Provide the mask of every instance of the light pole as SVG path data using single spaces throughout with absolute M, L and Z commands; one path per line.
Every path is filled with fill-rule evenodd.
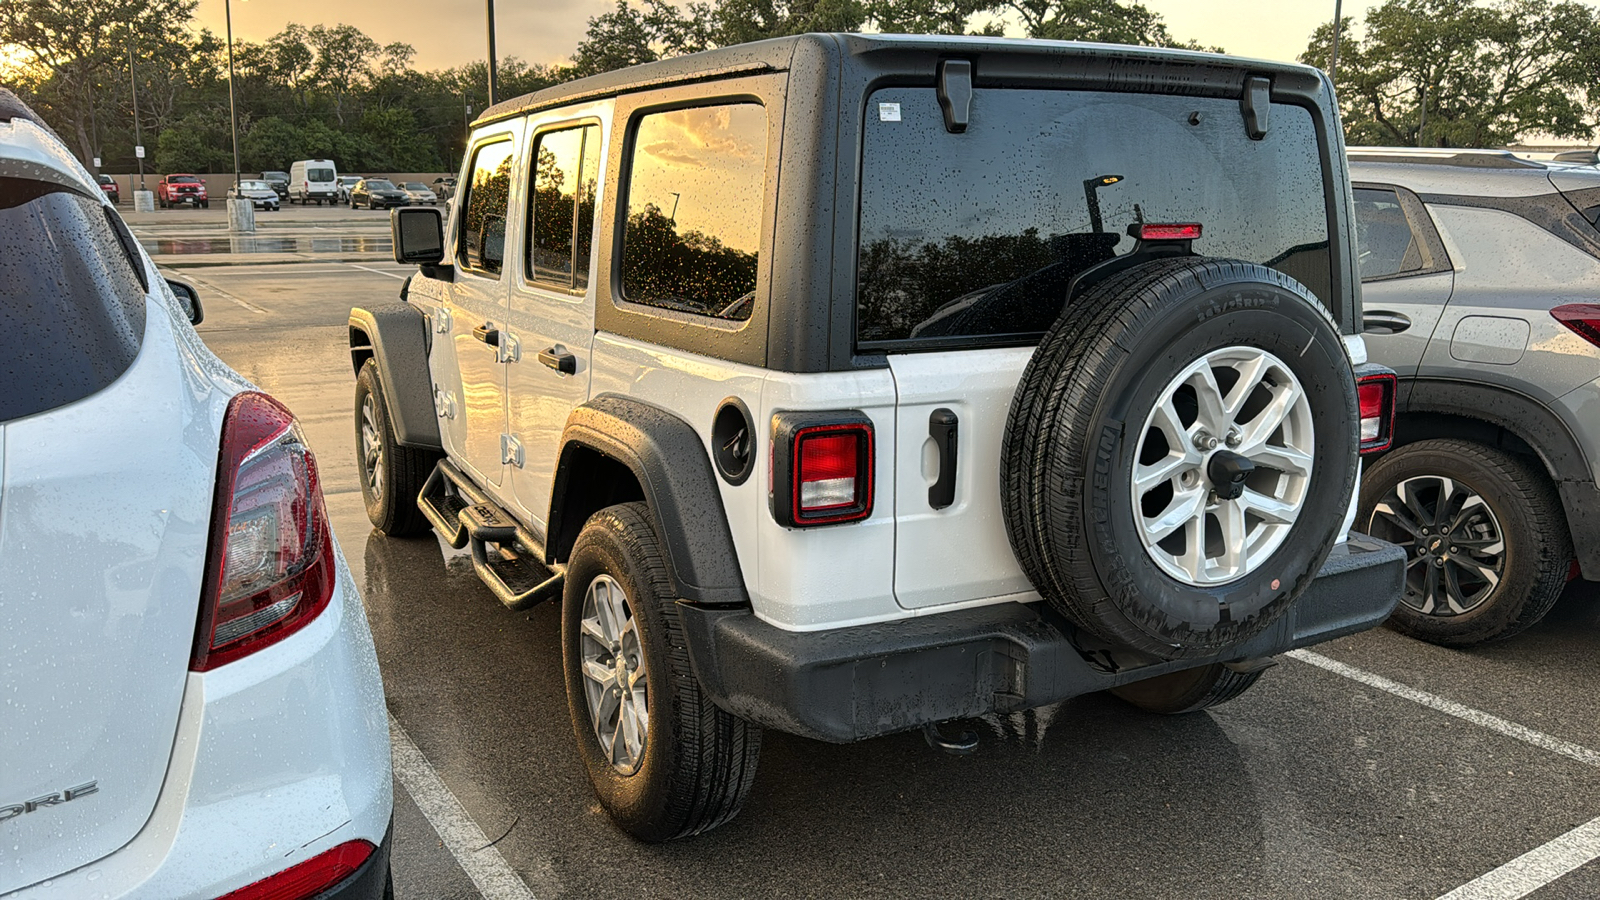
M 495 40 L 495 23 L 494 0 L 486 0 L 487 14 L 487 47 L 488 51 L 487 72 L 488 102 L 491 107 L 497 102 L 498 90 L 498 83 Z
M 128 49 L 130 74 L 130 88 L 132 95 L 133 115 L 136 144 L 142 151 L 136 154 L 138 163 L 139 177 L 139 192 L 146 191 L 142 150 L 142 137 L 138 112 L 136 80 L 134 72 L 134 59 L 132 33 L 130 28 Z
M 234 58 L 231 25 L 231 0 L 225 0 L 225 17 L 227 37 L 227 46 L 229 73 L 229 99 L 234 165 L 234 186 L 237 187 L 240 179 L 240 161 L 238 135 L 238 126 L 235 99 L 235 79 Z
M 1329 72 L 1330 81 L 1336 81 L 1336 73 L 1340 36 L 1342 28 L 1342 0 L 1335 0 L 1335 11 L 1331 46 Z

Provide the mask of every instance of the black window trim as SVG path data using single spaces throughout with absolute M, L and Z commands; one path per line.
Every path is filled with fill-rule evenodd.
M 1453 265 L 1442 239 L 1422 199 L 1415 193 L 1400 185 L 1376 182 L 1360 182 L 1352 181 L 1352 200 L 1355 191 L 1362 190 L 1389 191 L 1394 193 L 1413 235 L 1434 263 L 1417 269 L 1360 279 L 1363 284 L 1384 282 L 1444 273 L 1453 271 Z M 1357 247 L 1358 271 L 1359 276 L 1359 247 Z
M 585 297 L 595 286 L 596 279 L 591 278 L 582 290 L 572 286 L 563 287 L 534 277 L 529 257 L 533 249 L 533 219 L 536 209 L 534 193 L 536 187 L 537 149 L 542 138 L 551 133 L 593 126 L 599 129 L 599 173 L 596 178 L 602 201 L 597 202 L 594 219 L 591 223 L 590 258 L 591 267 L 597 257 L 606 165 L 606 124 L 599 116 L 587 114 L 574 118 L 560 119 L 532 127 L 525 140 L 529 149 L 526 165 L 526 209 L 522 224 L 524 234 L 520 282 L 522 287 L 575 297 Z M 576 230 L 573 238 L 572 255 L 576 256 Z M 579 179 L 582 175 L 582 159 L 580 158 Z M 575 266 L 572 275 L 575 281 L 577 272 Z M 575 214 L 574 221 L 575 230 L 577 226 Z
M 511 129 L 502 129 L 479 137 L 472 143 L 465 157 L 466 161 L 464 168 L 468 176 L 457 206 L 460 212 L 451 237 L 454 247 L 454 256 L 458 270 L 483 278 L 501 282 L 501 273 L 493 273 L 468 265 L 465 261 L 463 236 L 466 225 L 466 213 L 472 189 L 472 173 L 475 167 L 477 154 L 485 148 L 494 144 L 504 142 L 512 145 L 513 181 L 508 188 L 507 209 L 507 238 L 509 243 L 510 235 L 509 229 L 515 210 L 514 206 L 517 168 L 515 161 L 519 153 L 516 143 L 516 132 Z M 502 259 L 502 274 L 505 267 Z
M 853 208 L 846 213 L 851 219 L 853 254 L 847 262 L 850 272 L 847 292 L 840 298 L 848 304 L 851 343 L 858 366 L 873 366 L 887 354 L 906 352 L 934 352 L 944 350 L 986 349 L 1037 345 L 1047 332 L 1015 332 L 1010 334 L 860 341 L 859 273 L 862 193 L 864 186 L 866 123 L 873 108 L 871 98 L 881 89 L 897 87 L 934 88 L 938 85 L 919 78 L 891 75 L 868 80 L 861 94 L 855 156 Z M 1347 186 L 1341 193 L 1339 179 L 1350 185 L 1341 152 L 1336 166 L 1329 167 L 1331 156 L 1323 113 L 1312 96 L 1274 86 L 1269 103 L 1296 106 L 1308 112 L 1318 146 L 1317 159 L 1322 175 L 1330 270 L 1330 298 L 1324 303 L 1337 322 L 1343 319 L 1339 246 L 1339 212 L 1347 210 L 1353 235 L 1353 194 Z M 1050 79 L 1035 83 L 982 79 L 974 81 L 974 88 L 993 90 L 1044 90 L 1092 93 L 1165 93 L 1125 87 L 1075 85 Z M 1196 91 L 1193 96 L 1229 99 L 1207 91 Z M 1357 272 L 1350 274 L 1357 284 L 1361 283 Z M 1352 268 L 1357 250 L 1351 247 Z M 1329 168 L 1337 168 L 1338 175 L 1332 175 Z

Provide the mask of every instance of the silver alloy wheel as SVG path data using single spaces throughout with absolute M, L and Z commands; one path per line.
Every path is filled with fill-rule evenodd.
M 597 575 L 585 592 L 580 624 L 581 666 L 590 719 L 601 747 L 616 770 L 625 776 L 636 772 L 644 756 L 648 730 L 648 676 L 640 634 L 627 597 L 620 584 L 606 574 Z
M 381 500 L 383 491 L 384 467 L 382 434 L 378 426 L 374 396 L 368 392 L 362 399 L 361 414 L 361 433 L 363 472 L 370 494 L 374 500 Z
M 1406 589 L 1401 602 L 1425 615 L 1448 617 L 1460 615 L 1481 606 L 1503 579 L 1506 559 L 1504 534 L 1491 508 L 1478 493 L 1455 479 L 1446 476 L 1424 475 L 1402 480 L 1374 507 L 1373 525 L 1384 525 L 1382 537 L 1403 547 L 1408 553 Z
M 1130 487 L 1140 538 L 1147 553 L 1166 574 L 1187 585 L 1206 586 L 1228 583 L 1254 571 L 1282 544 L 1302 510 L 1312 472 L 1315 446 L 1311 411 L 1306 392 L 1290 369 L 1277 356 L 1253 346 L 1232 346 L 1213 351 L 1187 366 L 1163 388 L 1138 437 Z M 1246 460 L 1254 467 L 1237 499 L 1221 497 L 1211 475 L 1221 453 Z

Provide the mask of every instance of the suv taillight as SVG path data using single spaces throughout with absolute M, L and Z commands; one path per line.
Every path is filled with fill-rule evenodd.
M 1393 428 L 1397 379 L 1393 372 L 1381 372 L 1357 377 L 1357 392 L 1359 412 L 1359 452 L 1364 455 L 1388 450 L 1393 441 Z
M 857 521 L 869 517 L 872 511 L 874 454 L 872 422 L 863 415 L 854 412 L 779 414 L 773 419 L 771 503 L 774 518 L 785 527 L 801 527 Z
M 1575 303 L 1559 306 L 1550 310 L 1551 315 L 1562 324 L 1592 344 L 1600 347 L 1600 304 Z
M 337 846 L 310 859 L 224 895 L 220 900 L 302 900 L 320 895 L 359 870 L 377 848 L 366 840 L 354 840 Z
M 194 671 L 209 671 L 283 639 L 311 622 L 328 604 L 334 585 L 332 542 L 315 461 L 290 411 L 265 394 L 246 392 L 232 398 L 223 425 L 210 540 L 200 614 L 190 667 Z

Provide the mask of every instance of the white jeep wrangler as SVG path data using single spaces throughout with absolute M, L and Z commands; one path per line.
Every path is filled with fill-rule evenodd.
M 437 534 L 472 553 L 477 573 L 509 608 L 560 599 L 569 707 L 582 758 L 603 805 L 623 828 L 646 841 L 689 836 L 729 820 L 750 789 L 763 727 L 840 743 L 919 727 L 946 749 L 967 749 L 971 735 L 941 736 L 938 723 L 1108 690 L 1150 711 L 1189 712 L 1239 695 L 1277 653 L 1379 624 L 1401 593 L 1404 559 L 1395 547 L 1349 532 L 1360 452 L 1388 442 L 1394 376 L 1364 364 L 1349 185 L 1330 85 L 1315 69 L 1185 52 L 1035 41 L 809 35 L 717 50 L 576 81 L 491 107 L 475 124 L 449 217 L 426 207 L 393 212 L 395 258 L 422 266 L 396 302 L 351 310 L 358 439 L 369 516 L 388 535 Z

